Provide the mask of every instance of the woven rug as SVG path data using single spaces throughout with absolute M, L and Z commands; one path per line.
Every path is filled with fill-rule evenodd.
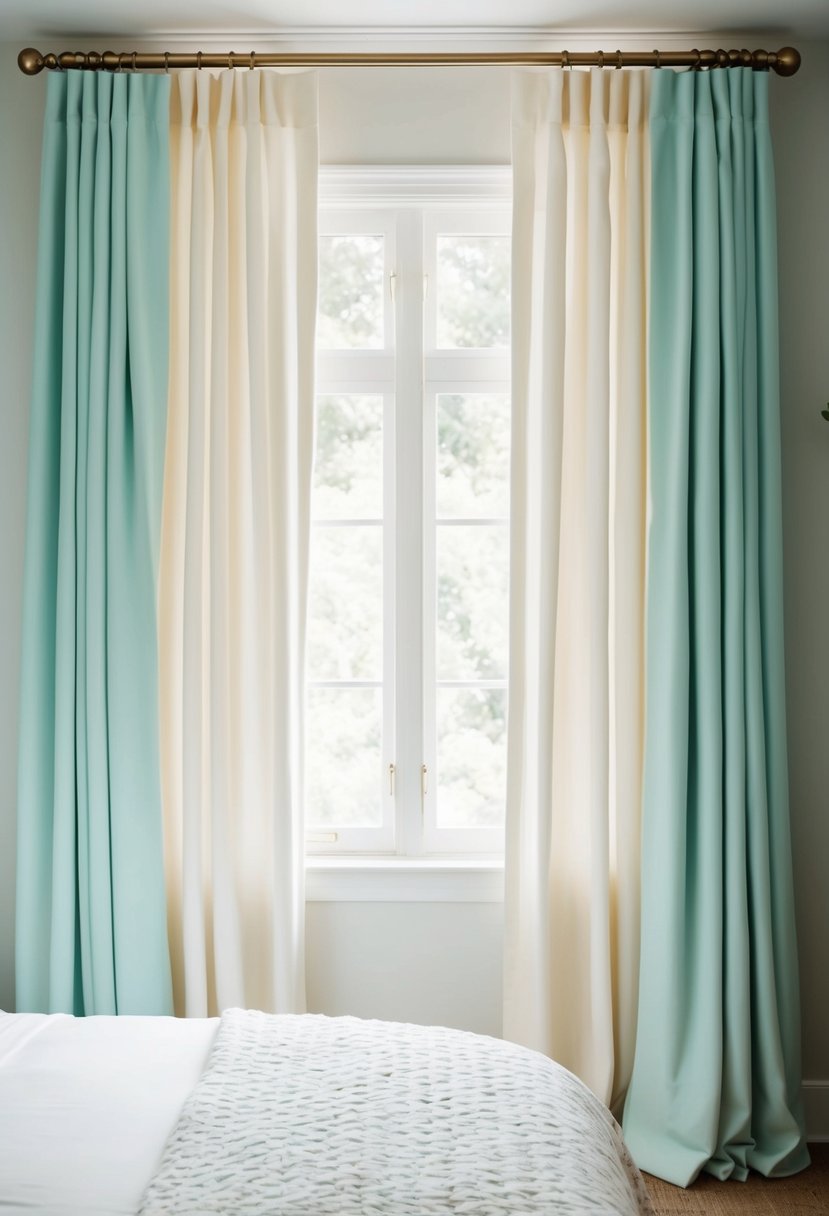
M 813 1160 L 810 1168 L 789 1178 L 771 1180 L 752 1174 L 746 1182 L 721 1182 L 707 1175 L 702 1176 L 689 1188 L 681 1189 L 645 1174 L 645 1180 L 657 1216 L 762 1216 L 825 1216 L 829 1211 L 829 1144 L 813 1144 L 808 1147 Z

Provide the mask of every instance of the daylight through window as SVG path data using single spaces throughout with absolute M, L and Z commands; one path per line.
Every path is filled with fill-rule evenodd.
M 358 208 L 334 197 L 321 211 L 315 466 L 309 604 L 306 819 L 309 851 L 418 855 L 502 852 L 505 795 L 508 637 L 510 239 L 508 207 L 482 190 L 457 192 L 450 181 L 421 203 L 386 185 L 380 198 L 364 197 Z

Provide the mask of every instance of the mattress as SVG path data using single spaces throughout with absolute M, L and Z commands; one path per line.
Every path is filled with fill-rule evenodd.
M 534 1052 L 464 1032 L 319 1017 L 281 1018 L 230 1010 L 223 1019 L 122 1018 L 0 1014 L 0 1216 L 163 1213 L 255 1213 L 259 1216 L 385 1213 L 461 1212 L 471 1216 L 530 1211 L 636 1216 L 651 1211 L 643 1185 L 610 1115 L 575 1077 Z M 434 1122 L 450 1115 L 446 1094 L 455 1089 L 455 1123 L 446 1124 L 447 1137 L 432 1136 Z M 527 1171 L 525 1154 L 545 1164 Z

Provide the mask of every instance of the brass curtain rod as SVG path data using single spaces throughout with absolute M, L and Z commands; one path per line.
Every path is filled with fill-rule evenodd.
M 621 68 L 628 67 L 687 67 L 696 69 L 743 66 L 760 70 L 771 69 L 783 77 L 793 76 L 800 66 L 801 56 L 795 48 L 785 47 L 777 51 L 732 49 L 677 51 L 673 50 L 572 52 L 565 51 L 453 52 L 266 52 L 228 53 L 196 52 L 173 53 L 70 51 L 42 54 L 34 48 L 25 48 L 18 56 L 20 71 L 33 77 L 43 70 L 98 70 L 123 71 L 218 68 L 387 66 L 448 66 L 493 65 Z

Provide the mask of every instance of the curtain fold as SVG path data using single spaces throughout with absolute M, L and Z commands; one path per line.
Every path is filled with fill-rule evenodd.
M 513 401 L 510 671 L 506 847 L 504 1036 L 551 1055 L 583 1078 L 603 1101 L 619 1104 L 632 1066 L 636 1012 L 639 923 L 639 845 L 644 674 L 646 279 L 646 73 L 522 72 L 513 76 Z
M 770 1176 L 791 1173 L 807 1165 L 800 1096 L 798 984 L 788 812 L 782 621 L 782 565 L 774 181 L 767 113 L 768 75 L 740 69 L 706 73 L 657 72 L 653 87 L 651 119 L 653 201 L 649 412 L 652 515 L 649 547 L 641 981 L 635 1066 L 624 1117 L 625 1135 L 640 1167 L 684 1186 L 702 1169 L 720 1177 L 745 1177 L 748 1166 Z
M 236 1004 L 282 1013 L 304 1010 L 303 676 L 313 435 L 314 330 L 316 305 L 317 75 L 262 72 L 180 73 L 174 81 L 171 111 L 172 211 L 170 391 L 160 593 L 162 756 L 171 947 L 177 1012 L 199 1017 Z
M 166 935 L 158 737 L 156 597 L 166 408 L 168 317 L 168 79 L 70 71 L 49 75 L 44 129 L 24 589 L 18 814 L 16 993 L 17 1009 L 92 1014 L 171 1013 L 170 967 Z

